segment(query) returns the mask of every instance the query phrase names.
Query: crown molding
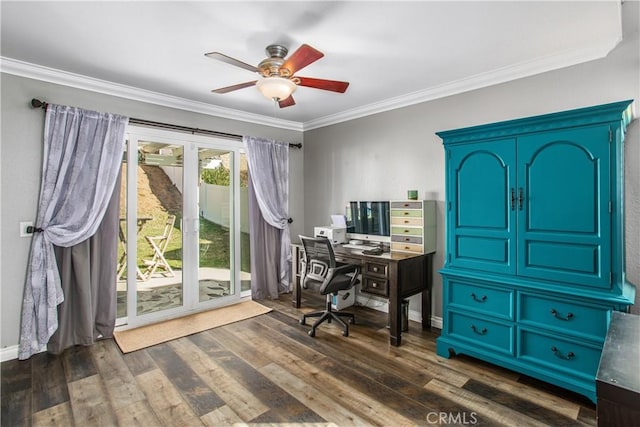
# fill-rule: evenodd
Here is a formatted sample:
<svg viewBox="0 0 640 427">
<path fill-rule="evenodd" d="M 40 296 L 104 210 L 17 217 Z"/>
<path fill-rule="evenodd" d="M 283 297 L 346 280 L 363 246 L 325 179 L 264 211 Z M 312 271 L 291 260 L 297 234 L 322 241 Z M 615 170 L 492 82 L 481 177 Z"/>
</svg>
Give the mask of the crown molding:
<svg viewBox="0 0 640 427">
<path fill-rule="evenodd" d="M 5 57 L 0 57 L 0 71 L 6 73 L 139 101 L 230 119 L 298 131 L 305 131 L 328 126 L 376 114 L 442 98 L 531 76 L 603 58 L 622 41 L 622 34 L 613 42 L 605 42 L 586 48 L 548 56 L 497 69 L 426 89 L 388 99 L 305 122 L 289 121 L 217 106 L 102 80 L 37 65 Z"/>
<path fill-rule="evenodd" d="M 605 42 L 579 50 L 569 51 L 532 60 L 478 74 L 441 85 L 403 95 L 313 120 L 304 123 L 304 131 L 323 127 L 375 114 L 421 103 L 499 84 L 587 62 L 605 57 L 622 41 L 622 34 L 613 42 Z"/>
<path fill-rule="evenodd" d="M 0 57 L 0 72 L 95 92 L 148 103 L 240 121 L 298 131 L 303 131 L 303 124 L 299 122 L 289 121 L 217 106 L 160 93 L 98 79 L 30 63 L 6 57 Z"/>
</svg>

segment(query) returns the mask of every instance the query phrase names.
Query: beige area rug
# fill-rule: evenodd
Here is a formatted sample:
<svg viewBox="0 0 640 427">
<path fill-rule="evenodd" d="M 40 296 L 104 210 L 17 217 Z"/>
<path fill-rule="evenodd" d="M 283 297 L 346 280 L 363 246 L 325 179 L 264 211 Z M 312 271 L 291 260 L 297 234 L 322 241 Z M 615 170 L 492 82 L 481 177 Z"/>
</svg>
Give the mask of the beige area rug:
<svg viewBox="0 0 640 427">
<path fill-rule="evenodd" d="M 251 300 L 240 303 L 163 322 L 127 330 L 114 332 L 114 338 L 123 353 L 127 353 L 186 336 L 270 312 L 271 309 Z"/>
</svg>

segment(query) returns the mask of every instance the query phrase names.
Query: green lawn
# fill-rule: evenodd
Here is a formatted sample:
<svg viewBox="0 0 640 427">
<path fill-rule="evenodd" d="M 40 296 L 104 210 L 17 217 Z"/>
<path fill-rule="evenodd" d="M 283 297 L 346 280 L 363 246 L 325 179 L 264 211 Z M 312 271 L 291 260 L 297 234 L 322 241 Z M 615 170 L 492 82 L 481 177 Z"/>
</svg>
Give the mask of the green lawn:
<svg viewBox="0 0 640 427">
<path fill-rule="evenodd" d="M 200 217 L 200 266 L 230 269 L 230 252 L 229 229 Z M 167 215 L 156 215 L 153 219 L 145 223 L 139 233 L 137 242 L 138 248 L 137 261 L 140 268 L 143 272 L 146 267 L 144 260 L 150 260 L 153 255 L 153 250 L 144 236 L 160 236 L 163 232 Z M 182 245 L 180 227 L 181 218 L 177 216 L 168 247 L 164 254 L 167 261 L 173 269 L 182 270 Z M 250 272 L 249 233 L 241 233 L 241 271 Z"/>
</svg>

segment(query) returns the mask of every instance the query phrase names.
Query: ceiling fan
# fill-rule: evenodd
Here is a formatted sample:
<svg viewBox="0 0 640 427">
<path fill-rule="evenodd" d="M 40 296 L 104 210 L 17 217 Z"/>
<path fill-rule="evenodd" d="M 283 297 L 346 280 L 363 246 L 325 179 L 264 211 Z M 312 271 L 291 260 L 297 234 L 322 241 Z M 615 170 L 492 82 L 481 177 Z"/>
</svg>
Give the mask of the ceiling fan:
<svg viewBox="0 0 640 427">
<path fill-rule="evenodd" d="M 277 102 L 280 108 L 296 105 L 292 95 L 298 86 L 303 86 L 335 92 L 344 93 L 350 83 L 346 82 L 296 76 L 295 73 L 323 57 L 323 53 L 304 43 L 291 55 L 287 58 L 288 49 L 281 45 L 270 45 L 266 47 L 265 51 L 269 57 L 259 63 L 257 67 L 238 60 L 218 52 L 205 53 L 205 56 L 260 74 L 263 78 L 258 80 L 251 81 L 212 90 L 213 93 L 223 94 L 255 85 L 264 96 Z"/>
</svg>

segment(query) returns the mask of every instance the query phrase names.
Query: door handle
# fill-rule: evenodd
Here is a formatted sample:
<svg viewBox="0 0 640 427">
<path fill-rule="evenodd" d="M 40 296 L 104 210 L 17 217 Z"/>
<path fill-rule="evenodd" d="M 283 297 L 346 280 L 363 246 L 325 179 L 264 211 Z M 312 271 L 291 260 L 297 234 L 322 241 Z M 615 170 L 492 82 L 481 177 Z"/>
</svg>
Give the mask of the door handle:
<svg viewBox="0 0 640 427">
<path fill-rule="evenodd" d="M 521 186 L 519 189 L 518 201 L 519 203 L 519 210 L 522 211 L 523 209 L 523 189 Z"/>
<path fill-rule="evenodd" d="M 515 211 L 515 188 L 512 187 L 510 191 L 510 195 L 511 209 L 513 211 Z"/>
</svg>

